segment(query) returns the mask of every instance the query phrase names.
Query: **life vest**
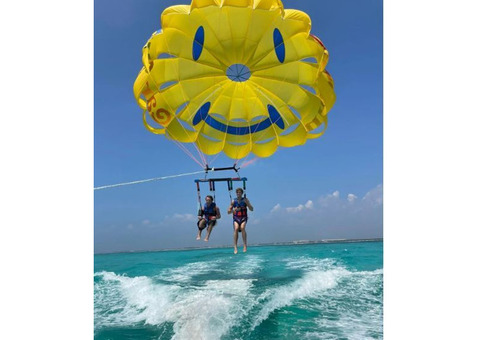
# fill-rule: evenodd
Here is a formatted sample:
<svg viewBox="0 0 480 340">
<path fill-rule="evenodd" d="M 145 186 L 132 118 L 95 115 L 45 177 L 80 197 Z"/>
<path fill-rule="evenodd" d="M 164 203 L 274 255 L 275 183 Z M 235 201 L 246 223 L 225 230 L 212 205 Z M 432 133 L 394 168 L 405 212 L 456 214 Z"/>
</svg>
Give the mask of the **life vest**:
<svg viewBox="0 0 480 340">
<path fill-rule="evenodd" d="M 204 215 L 206 220 L 211 220 L 212 218 L 213 217 L 217 215 L 216 209 L 216 205 L 213 201 L 208 207 L 206 203 L 205 204 L 203 208 L 203 215 Z"/>
<path fill-rule="evenodd" d="M 235 198 L 233 204 L 233 208 L 240 208 L 233 212 L 234 216 L 239 217 L 247 217 L 247 206 L 243 198 L 242 198 L 240 202 L 239 202 L 237 198 Z"/>
</svg>

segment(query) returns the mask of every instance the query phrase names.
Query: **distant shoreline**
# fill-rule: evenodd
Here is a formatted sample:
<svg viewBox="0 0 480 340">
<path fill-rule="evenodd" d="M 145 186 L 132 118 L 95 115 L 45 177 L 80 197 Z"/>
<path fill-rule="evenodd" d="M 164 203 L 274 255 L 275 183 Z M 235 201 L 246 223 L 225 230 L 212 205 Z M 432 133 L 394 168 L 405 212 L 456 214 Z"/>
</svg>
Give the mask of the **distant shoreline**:
<svg viewBox="0 0 480 340">
<path fill-rule="evenodd" d="M 368 238 L 364 239 L 330 239 L 311 241 L 313 240 L 299 240 L 284 242 L 259 243 L 255 244 L 250 244 L 249 247 L 264 246 L 277 246 L 298 245 L 321 244 L 346 243 L 376 242 L 383 242 L 383 238 Z M 161 249 L 151 250 L 146 250 L 124 251 L 100 253 L 94 253 L 94 255 L 126 254 L 156 252 L 179 251 L 199 250 L 206 249 L 216 249 L 231 248 L 233 245 L 222 245 L 224 246 L 200 247 L 194 247 L 172 248 Z"/>
</svg>

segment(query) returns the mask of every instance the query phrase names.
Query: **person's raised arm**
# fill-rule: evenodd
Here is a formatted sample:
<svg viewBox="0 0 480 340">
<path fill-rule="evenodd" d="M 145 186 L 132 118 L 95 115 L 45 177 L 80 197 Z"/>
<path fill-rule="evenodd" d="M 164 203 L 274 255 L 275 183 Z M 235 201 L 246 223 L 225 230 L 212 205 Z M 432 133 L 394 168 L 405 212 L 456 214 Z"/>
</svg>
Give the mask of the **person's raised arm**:
<svg viewBox="0 0 480 340">
<path fill-rule="evenodd" d="M 245 197 L 244 200 L 246 204 L 250 211 L 253 211 L 254 209 L 249 200 L 247 200 L 249 199 Z"/>
<path fill-rule="evenodd" d="M 233 206 L 234 202 L 232 201 L 228 209 L 227 213 L 230 214 L 232 213 Z"/>
</svg>

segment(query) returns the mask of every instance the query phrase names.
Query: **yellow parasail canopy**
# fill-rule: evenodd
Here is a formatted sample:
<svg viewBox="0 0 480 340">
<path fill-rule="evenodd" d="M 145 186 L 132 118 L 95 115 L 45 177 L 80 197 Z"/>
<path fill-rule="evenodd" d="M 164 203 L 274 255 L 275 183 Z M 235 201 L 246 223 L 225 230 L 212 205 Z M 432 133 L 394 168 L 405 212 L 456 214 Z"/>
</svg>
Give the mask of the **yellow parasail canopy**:
<svg viewBox="0 0 480 340">
<path fill-rule="evenodd" d="M 327 114 L 335 102 L 332 78 L 325 69 L 328 59 L 328 53 L 321 41 L 310 33 L 311 21 L 306 13 L 291 9 L 284 9 L 281 0 L 193 0 L 191 4 L 174 6 L 165 9 L 161 16 L 161 30 L 155 31 L 144 47 L 142 59 L 144 65 L 134 84 L 134 95 L 139 105 L 144 111 L 144 124 L 149 131 L 166 136 L 181 143 L 195 143 L 204 154 L 213 155 L 223 151 L 229 158 L 238 159 L 246 157 L 250 152 L 260 157 L 269 157 L 280 147 L 291 147 L 304 144 L 308 138 L 319 138 L 325 131 L 327 124 Z M 147 111 L 149 116 L 158 126 L 154 127 L 147 120 Z"/>
</svg>

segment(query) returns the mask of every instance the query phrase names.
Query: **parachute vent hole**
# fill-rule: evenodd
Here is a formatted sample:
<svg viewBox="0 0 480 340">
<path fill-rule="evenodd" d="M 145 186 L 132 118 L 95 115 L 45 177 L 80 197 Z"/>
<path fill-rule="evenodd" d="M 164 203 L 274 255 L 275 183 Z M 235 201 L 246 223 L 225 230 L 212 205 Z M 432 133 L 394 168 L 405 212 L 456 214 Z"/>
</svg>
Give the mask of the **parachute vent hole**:
<svg viewBox="0 0 480 340">
<path fill-rule="evenodd" d="M 239 118 L 235 119 L 232 119 L 231 122 L 234 123 L 239 123 L 240 126 L 242 124 L 247 125 L 248 123 L 248 121 L 244 119 L 240 119 Z"/>
<path fill-rule="evenodd" d="M 188 101 L 184 103 L 178 107 L 175 113 L 177 114 L 175 115 L 177 115 L 184 110 L 184 109 L 189 103 L 189 101 Z"/>
<path fill-rule="evenodd" d="M 221 142 L 221 140 L 214 138 L 203 133 L 201 133 L 201 136 L 210 141 L 215 142 Z"/>
<path fill-rule="evenodd" d="M 209 117 L 210 116 L 214 118 L 219 121 L 224 122 L 222 123 L 227 124 L 227 120 L 223 115 L 216 113 L 209 113 Z"/>
<path fill-rule="evenodd" d="M 236 145 L 243 145 L 250 142 L 250 138 L 249 135 L 245 134 L 227 134 L 226 138 L 226 142 L 235 144 Z"/>
<path fill-rule="evenodd" d="M 307 57 L 309 58 L 305 58 L 301 60 L 301 62 L 310 63 L 318 64 L 318 62 L 316 58 L 312 57 Z"/>
<path fill-rule="evenodd" d="M 256 144 L 266 144 L 270 142 L 276 138 L 277 137 L 272 137 L 264 140 L 258 141 L 253 142 Z"/>
<path fill-rule="evenodd" d="M 195 128 L 188 123 L 180 119 L 177 119 L 178 123 L 187 131 L 194 132 L 196 131 Z"/>
<path fill-rule="evenodd" d="M 262 115 L 258 115 L 260 116 L 256 116 L 251 119 L 251 123 L 254 123 L 262 121 L 270 116 Z"/>
<path fill-rule="evenodd" d="M 226 74 L 229 79 L 236 82 L 243 82 L 247 80 L 251 77 L 251 72 L 249 68 L 246 65 L 242 64 L 232 64 L 234 65 L 230 65 L 226 71 Z"/>
<path fill-rule="evenodd" d="M 307 133 L 316 134 L 321 133 L 325 131 L 326 129 L 326 125 L 327 124 L 323 123 L 321 125 L 313 130 L 312 130 Z"/>
<path fill-rule="evenodd" d="M 316 92 L 314 88 L 308 85 L 302 84 L 300 84 L 301 87 L 306 90 L 316 95 Z"/>
<path fill-rule="evenodd" d="M 286 129 L 279 134 L 282 136 L 287 135 L 291 133 L 297 129 L 297 128 L 300 124 L 301 123 L 296 123 L 291 125 Z"/>
<path fill-rule="evenodd" d="M 152 118 L 150 114 L 148 114 L 147 113 L 146 118 L 148 125 L 149 125 L 154 128 L 164 128 L 164 126 L 163 126 L 157 122 Z"/>
<path fill-rule="evenodd" d="M 294 115 L 300 120 L 301 120 L 301 115 L 294 107 L 290 106 L 289 107 L 289 108 Z"/>
<path fill-rule="evenodd" d="M 236 146 L 243 146 L 248 145 L 248 142 L 234 142 L 230 141 L 225 143 L 231 145 Z"/>
<path fill-rule="evenodd" d="M 157 56 L 157 59 L 164 59 L 177 58 L 177 56 L 170 54 L 166 53 L 162 53 Z"/>
<path fill-rule="evenodd" d="M 178 83 L 178 81 L 168 81 L 170 82 L 163 83 L 159 88 L 159 90 L 163 90 L 168 88 Z"/>
</svg>

